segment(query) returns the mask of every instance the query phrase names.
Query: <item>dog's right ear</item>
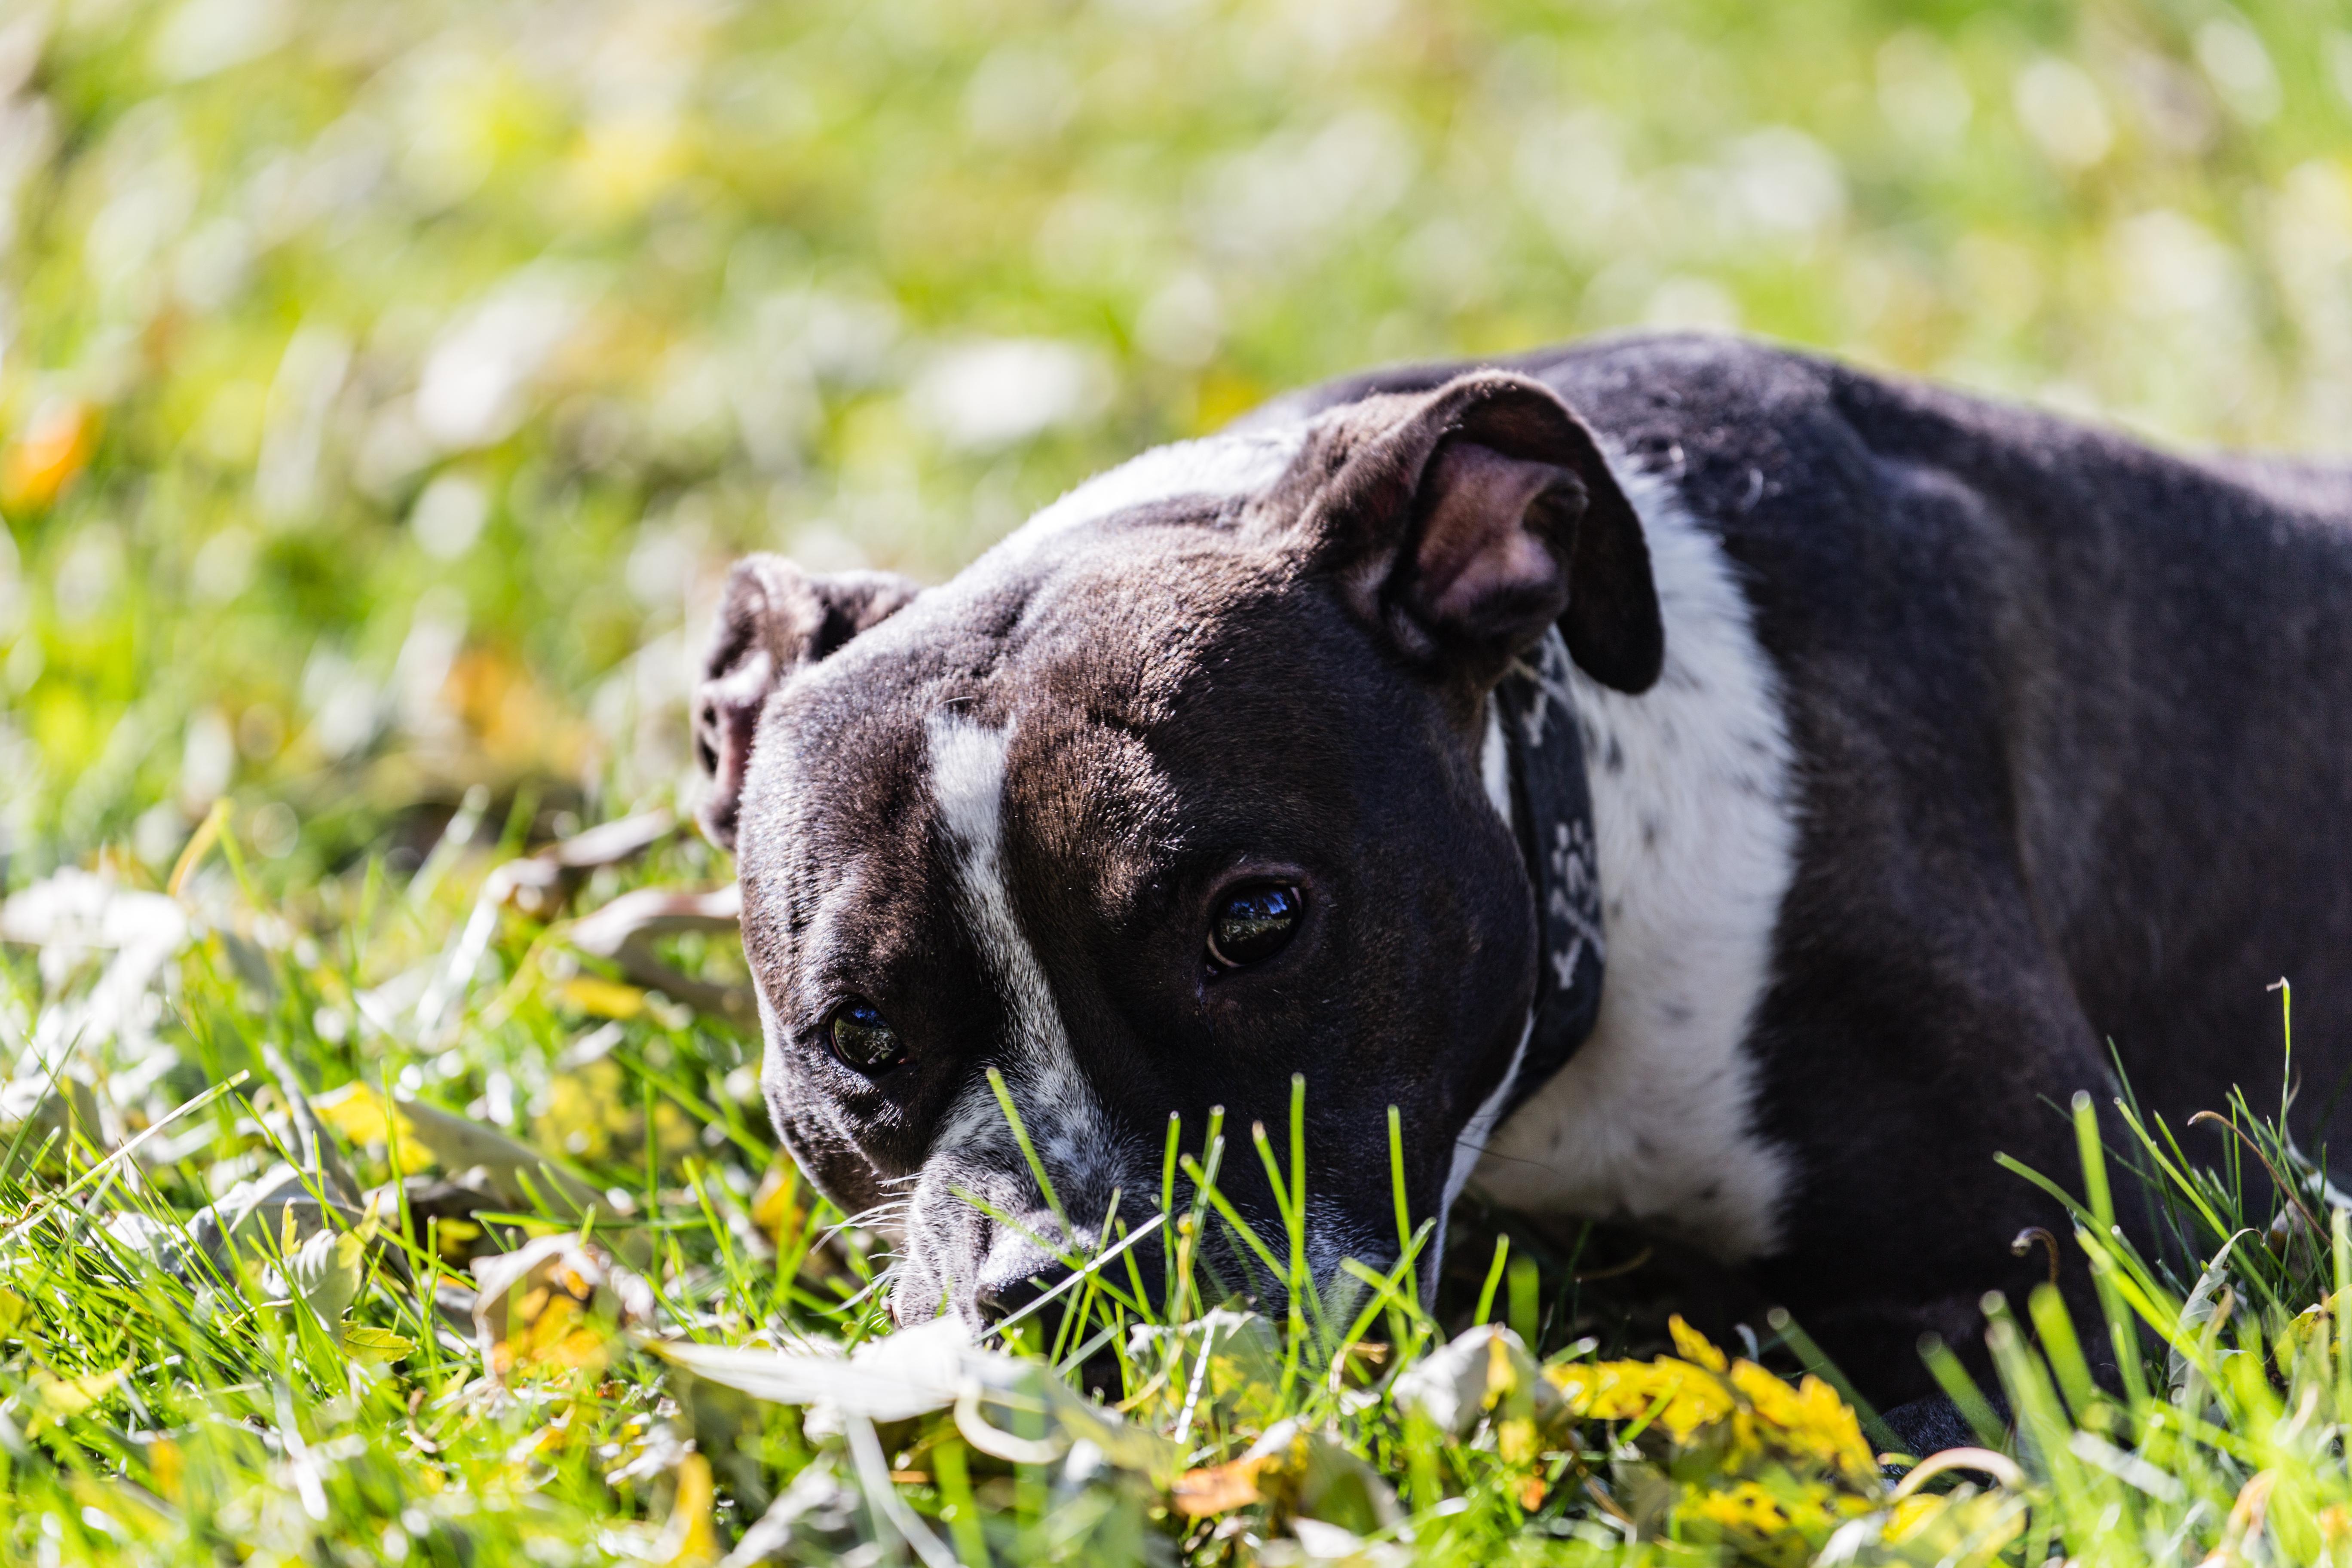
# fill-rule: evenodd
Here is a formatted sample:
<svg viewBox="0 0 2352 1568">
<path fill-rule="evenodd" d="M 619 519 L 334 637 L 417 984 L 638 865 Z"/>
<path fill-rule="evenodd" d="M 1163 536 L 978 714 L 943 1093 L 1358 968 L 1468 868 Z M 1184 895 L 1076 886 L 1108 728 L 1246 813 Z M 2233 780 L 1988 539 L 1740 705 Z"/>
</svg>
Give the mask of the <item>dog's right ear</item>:
<svg viewBox="0 0 2352 1568">
<path fill-rule="evenodd" d="M 731 851 L 735 847 L 740 799 L 760 712 L 769 694 L 796 671 L 826 658 L 854 637 L 903 607 L 919 590 L 912 580 L 892 574 L 865 571 L 812 576 L 781 556 L 759 552 L 738 562 L 729 574 L 710 647 L 694 699 L 694 740 L 698 762 L 711 784 L 698 816 L 710 840 Z"/>
<path fill-rule="evenodd" d="M 1358 613 L 1387 634 L 1391 647 L 1411 661 L 1466 671 L 1488 688 L 1555 623 L 1575 664 L 1592 680 L 1634 695 L 1660 678 L 1665 648 L 1662 618 L 1643 524 L 1603 458 L 1593 433 L 1549 386 L 1517 374 L 1484 370 L 1465 373 L 1426 393 L 1371 395 L 1325 416 L 1285 482 Z"/>
</svg>

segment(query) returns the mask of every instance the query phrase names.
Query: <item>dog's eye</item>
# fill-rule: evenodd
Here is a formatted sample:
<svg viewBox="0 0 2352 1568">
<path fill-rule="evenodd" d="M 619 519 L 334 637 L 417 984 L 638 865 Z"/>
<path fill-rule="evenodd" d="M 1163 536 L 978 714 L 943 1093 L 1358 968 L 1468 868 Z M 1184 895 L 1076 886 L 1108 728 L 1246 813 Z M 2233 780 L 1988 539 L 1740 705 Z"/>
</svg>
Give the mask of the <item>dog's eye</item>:
<svg viewBox="0 0 2352 1568">
<path fill-rule="evenodd" d="M 1292 938 L 1304 905 L 1297 888 L 1281 883 L 1259 883 L 1241 888 L 1225 895 L 1212 921 L 1208 940 L 1208 956 L 1218 968 L 1232 969 L 1263 962 L 1277 953 Z"/>
<path fill-rule="evenodd" d="M 835 1006 L 826 1025 L 833 1052 L 844 1064 L 863 1074 L 876 1077 L 901 1063 L 905 1054 L 897 1033 L 870 1003 L 861 998 L 853 998 Z"/>
</svg>

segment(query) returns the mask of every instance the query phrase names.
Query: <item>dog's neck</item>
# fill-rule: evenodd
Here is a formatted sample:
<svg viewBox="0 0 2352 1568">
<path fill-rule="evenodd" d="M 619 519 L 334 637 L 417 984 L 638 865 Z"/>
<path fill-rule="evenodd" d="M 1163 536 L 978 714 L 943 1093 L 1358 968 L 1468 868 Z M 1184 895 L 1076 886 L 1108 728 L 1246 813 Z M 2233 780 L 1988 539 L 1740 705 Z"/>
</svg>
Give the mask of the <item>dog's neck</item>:
<svg viewBox="0 0 2352 1568">
<path fill-rule="evenodd" d="M 1490 702 L 1482 770 L 1491 803 L 1515 833 L 1533 891 L 1538 942 L 1535 994 L 1516 1051 L 1502 1078 L 1459 1134 L 1444 1193 L 1438 1244 L 1443 1250 L 1443 1224 L 1490 1139 L 1508 1118 L 1560 1070 L 1593 1032 L 1599 1013 L 1605 948 L 1591 801 L 1585 768 L 1583 733 L 1568 697 L 1571 658 L 1556 628 L 1499 683 Z"/>
<path fill-rule="evenodd" d="M 1534 889 L 1539 948 L 1537 984 L 1527 1037 L 1501 1106 L 1504 1120 L 1555 1074 L 1590 1037 L 1597 1020 L 1606 954 L 1592 816 L 1581 731 L 1568 699 L 1570 656 L 1556 628 L 1503 679 L 1494 697 L 1507 755 L 1511 818 Z"/>
</svg>

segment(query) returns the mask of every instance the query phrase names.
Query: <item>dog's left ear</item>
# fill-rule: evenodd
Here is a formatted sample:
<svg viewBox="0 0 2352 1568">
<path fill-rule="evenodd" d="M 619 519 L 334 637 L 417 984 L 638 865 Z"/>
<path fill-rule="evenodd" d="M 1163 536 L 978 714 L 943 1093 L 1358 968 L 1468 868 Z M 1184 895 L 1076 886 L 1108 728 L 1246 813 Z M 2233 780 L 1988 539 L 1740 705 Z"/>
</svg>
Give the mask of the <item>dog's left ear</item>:
<svg viewBox="0 0 2352 1568">
<path fill-rule="evenodd" d="M 796 671 L 827 657 L 854 637 L 903 607 L 919 590 L 912 579 L 871 570 L 814 576 L 777 554 L 759 553 L 743 558 L 730 570 L 694 702 L 693 729 L 698 763 L 711 783 L 699 818 L 712 841 L 731 851 L 735 847 L 741 794 L 760 714 L 769 694 Z"/>
<path fill-rule="evenodd" d="M 1664 659 L 1664 631 L 1641 522 L 1602 459 L 1591 431 L 1549 387 L 1517 374 L 1482 372 L 1463 375 L 1424 395 L 1370 399 L 1346 413 L 1333 431 L 1349 447 L 1308 506 L 1358 604 L 1415 661 L 1464 661 L 1481 679 L 1495 677 L 1557 622 L 1574 662 L 1592 679 L 1626 692 L 1643 692 L 1657 679 Z"/>
</svg>

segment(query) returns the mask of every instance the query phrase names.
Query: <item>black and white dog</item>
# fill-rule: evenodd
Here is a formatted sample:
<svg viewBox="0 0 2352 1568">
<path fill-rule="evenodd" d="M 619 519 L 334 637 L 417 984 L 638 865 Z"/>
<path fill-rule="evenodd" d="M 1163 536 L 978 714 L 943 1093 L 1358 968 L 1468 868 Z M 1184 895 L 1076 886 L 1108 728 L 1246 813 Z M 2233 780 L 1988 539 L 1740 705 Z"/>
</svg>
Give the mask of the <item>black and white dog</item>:
<svg viewBox="0 0 2352 1568">
<path fill-rule="evenodd" d="M 1925 1390 L 1919 1334 L 1973 1343 L 1981 1291 L 2027 1287 L 2044 1265 L 2010 1253 L 2021 1226 L 2063 1223 L 1994 1152 L 2073 1177 L 2070 1094 L 2112 1092 L 2110 1042 L 2149 1108 L 2179 1118 L 2279 1070 L 2275 976 L 2300 983 L 2303 1080 L 2335 1085 L 2352 1005 L 2352 468 L 2162 454 L 2105 432 L 1733 340 L 1643 336 L 1482 364 L 1382 372 L 1285 399 L 1216 437 L 1152 450 L 1077 488 L 940 587 L 873 573 L 814 577 L 766 555 L 735 568 L 696 711 L 712 836 L 735 848 L 766 1039 L 765 1090 L 785 1145 L 829 1194 L 898 1237 L 898 1313 L 986 1321 L 1036 1290 L 1054 1220 L 986 1078 L 999 1068 L 1061 1205 L 1081 1229 L 1156 1205 L 1166 1123 L 1286 1126 L 1293 1074 L 1307 1078 L 1307 1249 L 1318 1276 L 1397 1256 L 1387 1110 L 1399 1106 L 1412 1216 L 1442 1215 L 1467 1182 L 1533 1216 L 1615 1216 L 1704 1249 L 1790 1307 L 1865 1391 L 1892 1402 Z M 1277 1237 L 1271 1194 L 1247 1150 L 1224 1166 L 1234 1201 Z"/>
</svg>

